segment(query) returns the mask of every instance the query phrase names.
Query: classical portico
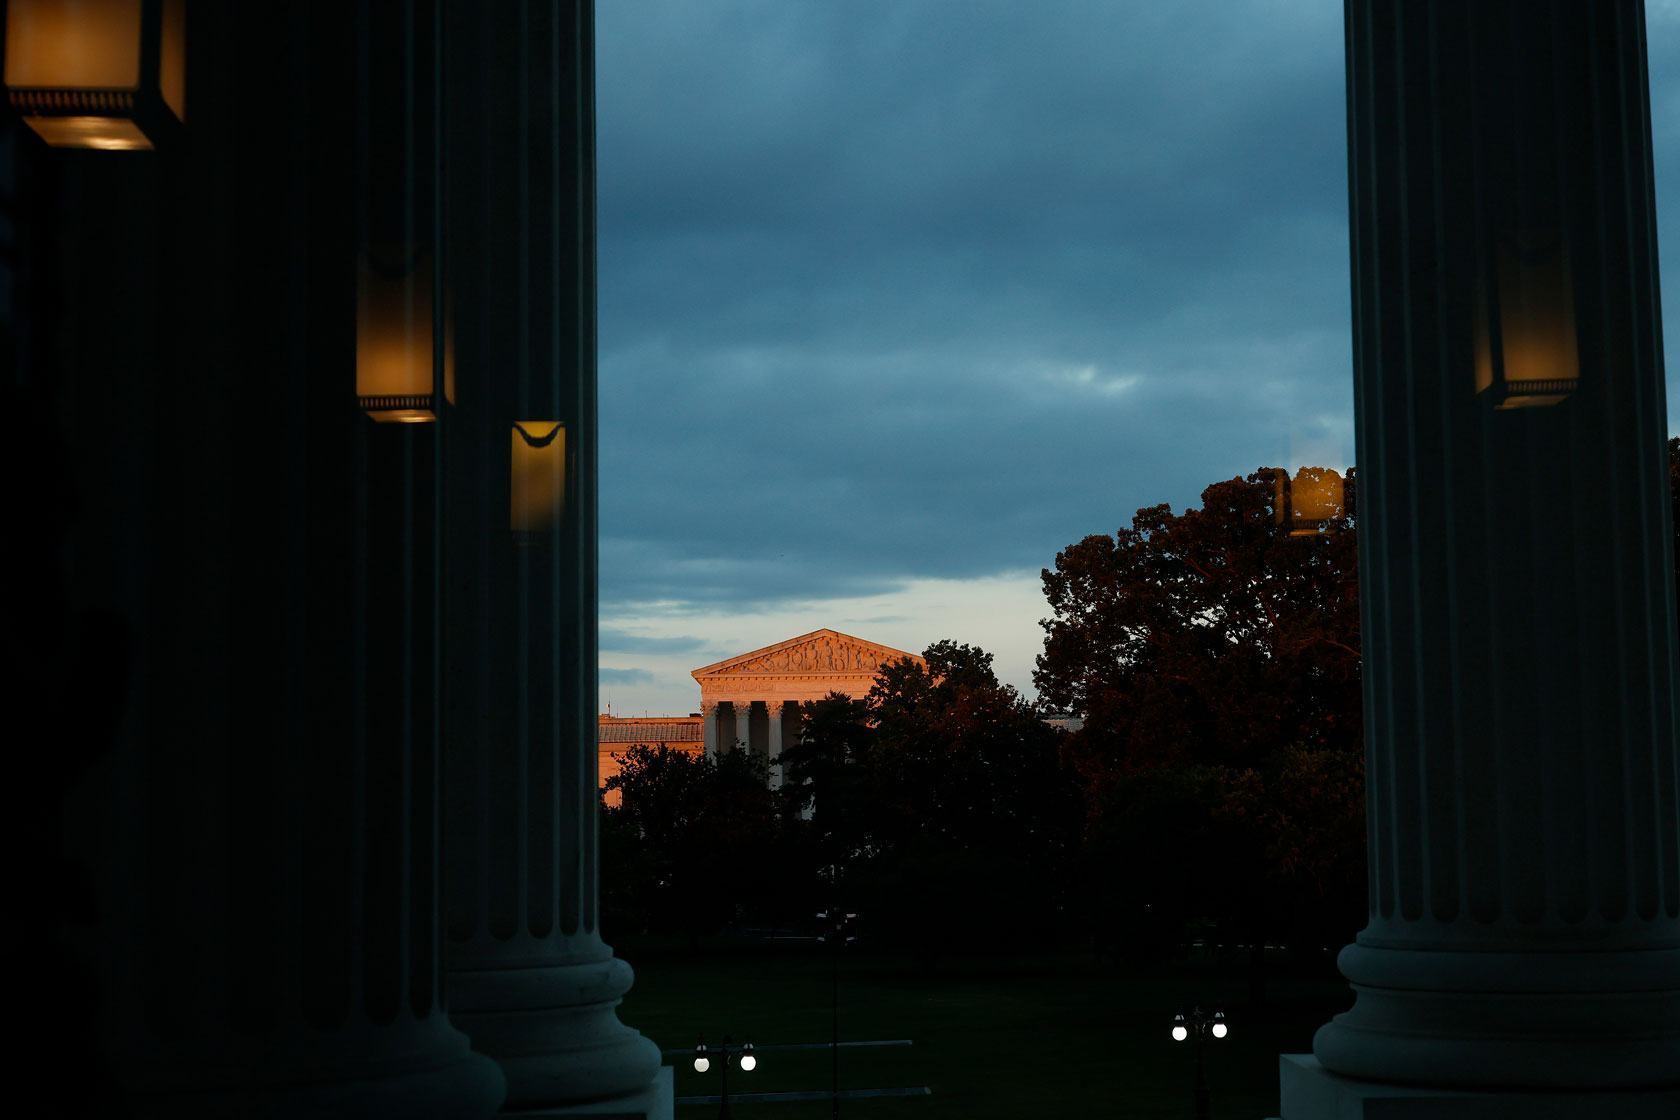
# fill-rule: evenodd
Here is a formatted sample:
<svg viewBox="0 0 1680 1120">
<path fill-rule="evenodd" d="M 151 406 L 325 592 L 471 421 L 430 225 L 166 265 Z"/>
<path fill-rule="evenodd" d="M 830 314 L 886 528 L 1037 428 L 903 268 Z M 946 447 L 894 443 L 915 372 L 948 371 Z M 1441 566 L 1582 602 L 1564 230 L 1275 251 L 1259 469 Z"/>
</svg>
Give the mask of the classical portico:
<svg viewBox="0 0 1680 1120">
<path fill-rule="evenodd" d="M 770 762 L 772 785 L 780 785 L 779 755 L 788 735 L 786 720 L 796 717 L 799 704 L 822 700 L 835 691 L 859 700 L 868 693 L 881 666 L 905 659 L 925 665 L 917 655 L 828 629 L 823 629 L 694 670 L 691 674 L 700 685 L 703 739 L 708 756 L 739 744 Z"/>
</svg>

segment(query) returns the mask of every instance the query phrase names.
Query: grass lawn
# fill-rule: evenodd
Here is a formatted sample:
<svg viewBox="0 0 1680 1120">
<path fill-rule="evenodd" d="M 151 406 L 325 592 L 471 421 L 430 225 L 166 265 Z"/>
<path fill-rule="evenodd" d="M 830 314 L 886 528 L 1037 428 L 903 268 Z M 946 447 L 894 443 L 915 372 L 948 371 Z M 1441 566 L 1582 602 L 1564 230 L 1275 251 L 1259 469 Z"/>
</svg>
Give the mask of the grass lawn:
<svg viewBox="0 0 1680 1120">
<path fill-rule="evenodd" d="M 1198 960 L 1138 973 L 1074 954 L 1026 960 L 951 961 L 928 975 L 904 959 L 847 952 L 840 969 L 840 1024 L 842 1040 L 913 1039 L 910 1048 L 853 1048 L 841 1050 L 841 1088 L 929 1086 L 932 1097 L 842 1100 L 845 1117 L 872 1118 L 1173 1117 L 1193 1115 L 1194 1046 L 1170 1039 L 1172 1014 L 1196 1003 L 1226 1011 L 1232 1025 L 1228 1039 L 1206 1044 L 1213 1116 L 1259 1120 L 1278 1112 L 1277 1056 L 1307 1051 L 1316 1028 L 1352 1003 L 1352 994 L 1334 974 L 1289 975 L 1280 964 L 1268 978 L 1266 1003 L 1252 1007 L 1243 961 Z M 826 1041 L 830 1035 L 830 961 L 819 945 L 718 939 L 692 950 L 671 944 L 625 942 L 617 951 L 636 968 L 637 982 L 621 1008 L 621 1018 L 666 1048 L 692 1047 L 702 1032 L 715 1045 L 725 1033 L 760 1044 Z M 830 1051 L 765 1052 L 754 1073 L 731 1072 L 730 1093 L 828 1089 Z M 831 1113 L 827 1101 L 731 1103 L 740 1120 L 816 1120 Z M 696 1074 L 688 1058 L 672 1056 L 677 1097 L 718 1093 L 718 1071 Z M 678 1119 L 701 1120 L 716 1114 L 715 1105 L 678 1105 Z"/>
</svg>

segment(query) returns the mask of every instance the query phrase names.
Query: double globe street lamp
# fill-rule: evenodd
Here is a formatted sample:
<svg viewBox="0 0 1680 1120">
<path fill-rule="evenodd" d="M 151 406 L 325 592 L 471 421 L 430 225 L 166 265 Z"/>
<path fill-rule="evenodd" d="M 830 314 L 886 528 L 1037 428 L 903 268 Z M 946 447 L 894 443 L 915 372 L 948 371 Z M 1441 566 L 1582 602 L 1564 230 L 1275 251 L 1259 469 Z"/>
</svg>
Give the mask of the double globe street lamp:
<svg viewBox="0 0 1680 1120">
<path fill-rule="evenodd" d="M 757 1058 L 751 1042 L 745 1042 L 741 1047 L 732 1049 L 730 1035 L 724 1035 L 721 1047 L 709 1047 L 702 1036 L 696 1048 L 692 1066 L 696 1072 L 703 1074 L 710 1070 L 713 1056 L 717 1056 L 720 1064 L 721 1084 L 721 1106 L 718 1114 L 719 1120 L 729 1120 L 731 1116 L 727 1084 L 727 1075 L 732 1055 L 736 1059 L 744 1072 L 751 1072 L 756 1068 Z"/>
<path fill-rule="evenodd" d="M 1209 1035 L 1216 1039 L 1224 1039 L 1229 1031 L 1224 1011 L 1215 1011 L 1209 1016 L 1197 1005 L 1189 1016 L 1182 1013 L 1175 1015 L 1171 1034 L 1174 1041 L 1183 1042 L 1194 1036 L 1196 1047 L 1195 1120 L 1210 1120 L 1210 1091 L 1205 1074 L 1204 1051 L 1206 1039 Z"/>
</svg>

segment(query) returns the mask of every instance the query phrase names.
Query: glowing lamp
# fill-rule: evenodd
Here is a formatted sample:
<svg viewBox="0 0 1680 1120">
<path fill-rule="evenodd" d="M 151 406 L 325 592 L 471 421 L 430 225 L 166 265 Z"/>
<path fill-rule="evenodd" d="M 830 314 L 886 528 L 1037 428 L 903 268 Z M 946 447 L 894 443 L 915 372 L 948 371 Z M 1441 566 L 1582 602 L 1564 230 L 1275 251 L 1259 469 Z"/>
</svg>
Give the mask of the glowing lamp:
<svg viewBox="0 0 1680 1120">
<path fill-rule="evenodd" d="M 1299 468 L 1293 480 L 1281 469 L 1274 471 L 1276 490 L 1274 506 L 1274 519 L 1277 524 L 1289 524 L 1291 536 L 1307 536 L 1321 531 L 1341 516 L 1344 508 L 1344 482 L 1340 474 L 1332 468 L 1303 466 Z"/>
<path fill-rule="evenodd" d="M 513 423 L 511 438 L 510 529 L 519 543 L 532 544 L 544 539 L 558 522 L 564 506 L 566 443 L 564 422 L 527 420 Z"/>
<path fill-rule="evenodd" d="M 708 1072 L 710 1064 L 709 1059 L 704 1053 L 696 1055 L 693 1064 L 694 1069 L 700 1073 Z"/>
<path fill-rule="evenodd" d="M 1221 1039 L 1227 1036 L 1228 1032 L 1228 1027 L 1226 1022 L 1224 1013 L 1219 1011 L 1214 1014 L 1211 1030 L 1212 1035 L 1217 1039 Z"/>
<path fill-rule="evenodd" d="M 1173 1039 L 1180 1042 L 1185 1041 L 1188 1037 L 1188 1028 L 1186 1024 L 1186 1020 L 1184 1014 L 1176 1014 L 1171 1033 Z"/>
<path fill-rule="evenodd" d="M 751 1043 L 745 1043 L 740 1061 L 741 1068 L 745 1071 L 751 1071 L 755 1069 L 757 1064 L 756 1056 L 753 1052 L 753 1048 Z"/>
<path fill-rule="evenodd" d="M 4 80 L 12 107 L 47 143 L 56 147 L 113 150 L 149 149 L 184 120 L 184 0 L 7 0 Z"/>
<path fill-rule="evenodd" d="M 1571 395 L 1579 384 L 1579 360 L 1568 249 L 1563 237 L 1529 232 L 1500 238 L 1493 254 L 1494 266 L 1483 274 L 1475 324 L 1475 371 L 1477 392 L 1499 409 L 1557 405 Z"/>
<path fill-rule="evenodd" d="M 377 422 L 430 422 L 437 418 L 441 398 L 454 402 L 453 350 L 447 313 L 443 318 L 441 371 L 435 355 L 440 345 L 431 254 L 421 253 L 410 259 L 405 253 L 365 254 L 358 270 L 357 356 L 356 369 L 358 404 Z"/>
</svg>

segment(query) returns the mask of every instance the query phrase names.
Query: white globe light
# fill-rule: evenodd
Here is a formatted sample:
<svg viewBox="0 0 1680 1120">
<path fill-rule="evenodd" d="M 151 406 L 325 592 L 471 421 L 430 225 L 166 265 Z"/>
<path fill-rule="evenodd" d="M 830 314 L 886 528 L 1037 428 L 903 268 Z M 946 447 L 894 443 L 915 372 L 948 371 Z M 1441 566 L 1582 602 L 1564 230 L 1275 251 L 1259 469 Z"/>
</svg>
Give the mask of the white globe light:
<svg viewBox="0 0 1680 1120">
<path fill-rule="evenodd" d="M 742 1070 L 751 1071 L 756 1067 L 757 1061 L 755 1055 L 746 1052 L 741 1058 L 740 1062 Z"/>
<path fill-rule="evenodd" d="M 1214 1038 L 1224 1038 L 1227 1034 L 1227 1027 L 1225 1023 L 1221 1022 L 1215 1022 L 1211 1028 Z"/>
<path fill-rule="evenodd" d="M 1187 1039 L 1188 1033 L 1187 1028 L 1181 1025 L 1177 1025 L 1172 1028 L 1172 1036 L 1175 1041 L 1183 1041 Z"/>
<path fill-rule="evenodd" d="M 710 1063 L 708 1058 L 704 1056 L 697 1056 L 694 1060 L 694 1069 L 700 1073 L 708 1072 Z"/>
</svg>

